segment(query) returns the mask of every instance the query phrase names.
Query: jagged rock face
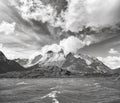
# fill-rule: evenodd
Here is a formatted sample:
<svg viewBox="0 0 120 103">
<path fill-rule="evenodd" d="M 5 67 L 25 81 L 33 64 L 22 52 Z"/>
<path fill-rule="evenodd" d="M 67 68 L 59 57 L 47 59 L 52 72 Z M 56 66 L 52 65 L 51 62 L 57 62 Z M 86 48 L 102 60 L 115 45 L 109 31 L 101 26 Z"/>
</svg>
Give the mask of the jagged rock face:
<svg viewBox="0 0 120 103">
<path fill-rule="evenodd" d="M 77 55 L 74 55 L 71 53 L 67 55 L 66 58 L 66 59 L 62 67 L 67 69 L 68 70 L 72 72 L 81 73 L 105 73 L 109 72 L 109 74 L 111 70 L 101 62 L 97 59 L 95 58 L 90 57 L 86 55 L 82 55 L 82 53 L 80 56 L 80 54 L 76 56 Z"/>
<path fill-rule="evenodd" d="M 71 53 L 65 56 L 63 51 L 61 49 L 61 51 L 57 53 L 50 51 L 46 54 L 46 57 L 44 57 L 41 55 L 39 55 L 32 59 L 30 63 L 36 64 L 30 67 L 26 69 L 25 69 L 16 62 L 13 60 L 8 60 L 2 52 L 0 54 L 0 61 L 3 61 L 1 62 L 0 63 L 0 73 L 4 73 L 6 74 L 1 77 L 22 77 L 27 78 L 31 77 L 35 78 L 40 77 L 67 77 L 72 76 L 77 77 L 88 74 L 95 74 L 97 73 L 102 74 L 111 73 L 111 70 L 101 62 L 98 59 L 90 57 L 86 55 L 78 54 L 80 55 L 75 55 Z"/>
<path fill-rule="evenodd" d="M 104 64 L 97 59 L 93 60 L 93 62 L 94 63 L 90 64 L 90 67 L 96 70 L 96 72 L 97 72 L 100 73 L 98 72 L 103 73 L 112 72 L 110 68 L 109 68 Z"/>
<path fill-rule="evenodd" d="M 57 66 L 58 67 L 71 72 L 74 73 L 105 73 L 109 72 L 110 74 L 111 70 L 110 68 L 109 68 L 100 61 L 97 59 L 86 55 L 80 54 L 77 55 L 70 53 L 69 54 L 65 56 L 63 51 L 61 50 L 60 52 L 56 53 L 52 51 L 49 51 L 45 54 L 47 55 L 42 56 L 38 63 L 38 66 L 41 67 Z"/>
<path fill-rule="evenodd" d="M 53 51 L 48 51 L 47 54 L 47 58 L 49 58 L 53 57 L 54 53 Z"/>
<path fill-rule="evenodd" d="M 79 58 L 75 58 L 73 54 L 71 53 L 67 55 L 66 58 L 66 59 L 63 65 L 62 66 L 62 67 L 67 69 L 68 70 L 72 72 L 78 72 L 76 73 L 80 72 L 79 73 L 83 72 L 88 71 L 87 63 L 86 63 L 84 59 Z"/>
<path fill-rule="evenodd" d="M 38 55 L 31 59 L 21 59 L 19 58 L 14 60 L 22 66 L 24 67 L 28 67 L 38 64 L 36 63 L 40 63 L 39 62 L 42 57 L 41 53 L 40 55 Z"/>
<path fill-rule="evenodd" d="M 15 61 L 19 63 L 21 66 L 26 67 L 30 67 L 38 64 L 40 67 L 43 66 L 56 66 L 61 67 L 63 62 L 65 59 L 64 53 L 62 49 L 57 53 L 56 53 L 52 51 L 48 51 L 44 56 L 40 54 L 31 59 L 16 59 Z"/>
<path fill-rule="evenodd" d="M 22 66 L 26 66 L 24 65 L 28 64 L 29 60 L 27 59 L 18 59 L 20 58 L 14 60 Z"/>
<path fill-rule="evenodd" d="M 24 68 L 18 64 L 18 63 L 13 60 L 8 60 L 2 52 L 0 52 L 0 73 L 4 73 L 12 71 L 19 71 L 24 70 Z"/>
<path fill-rule="evenodd" d="M 39 65 L 42 66 L 56 66 L 61 67 L 65 59 L 64 55 L 63 50 L 61 50 L 57 53 L 58 52 L 49 51 L 43 56 L 39 62 Z"/>
<path fill-rule="evenodd" d="M 87 74 L 92 73 L 110 73 L 111 71 L 111 69 L 109 68 L 100 61 L 97 59 L 93 57 L 87 56 L 89 55 L 80 54 L 76 55 L 76 54 L 69 53 L 69 54 L 65 56 L 63 50 L 61 50 L 58 52 L 49 51 L 43 56 L 44 55 L 39 55 L 34 58 L 33 59 L 29 61 L 28 66 L 34 68 L 32 69 L 36 68 L 40 68 L 41 70 L 41 66 L 43 68 L 54 67 L 55 67 L 55 66 L 64 70 L 70 71 L 72 73 L 89 73 Z"/>
<path fill-rule="evenodd" d="M 35 57 L 31 62 L 33 64 L 34 64 L 39 61 L 42 57 L 42 55 L 39 55 Z"/>
<path fill-rule="evenodd" d="M 0 62 L 4 62 L 8 60 L 7 59 L 4 54 L 0 51 Z"/>
</svg>

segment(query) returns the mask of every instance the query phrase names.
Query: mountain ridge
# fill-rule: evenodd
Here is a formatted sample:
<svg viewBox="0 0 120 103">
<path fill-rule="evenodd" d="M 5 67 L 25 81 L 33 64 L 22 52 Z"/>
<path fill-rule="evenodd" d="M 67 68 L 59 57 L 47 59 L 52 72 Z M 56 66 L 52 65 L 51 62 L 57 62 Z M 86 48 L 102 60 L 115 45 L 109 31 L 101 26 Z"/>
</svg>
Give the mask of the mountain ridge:
<svg viewBox="0 0 120 103">
<path fill-rule="evenodd" d="M 33 67 L 35 66 L 33 65 L 37 65 L 38 67 L 36 68 L 45 67 L 52 66 L 56 66 L 60 68 L 65 69 L 71 72 L 75 71 L 76 72 L 81 72 L 79 73 L 83 72 L 86 73 L 84 72 L 88 73 L 86 72 L 90 73 L 88 72 L 95 73 L 104 73 L 111 72 L 111 69 L 108 67 L 103 63 L 97 59 L 98 58 L 93 57 L 83 54 L 76 54 L 70 53 L 66 55 L 64 55 L 64 51 L 62 50 L 61 50 L 58 52 L 54 52 L 50 50 L 51 51 L 46 52 L 46 53 L 43 57 L 43 55 L 34 56 L 36 57 L 32 59 L 31 62 L 30 64 L 29 62 L 28 68 Z M 35 58 L 36 60 L 36 64 L 35 62 L 33 64 L 33 61 L 35 61 Z M 37 60 L 36 58 L 37 57 Z"/>
<path fill-rule="evenodd" d="M 101 62 L 98 59 L 89 57 L 87 55 L 86 57 L 83 55 L 82 54 L 76 55 L 72 53 L 67 54 L 69 55 L 64 56 L 63 52 L 61 52 L 56 61 L 57 54 L 58 56 L 58 53 L 54 53 L 53 51 L 49 51 L 48 53 L 47 51 L 47 56 L 45 57 L 44 62 L 41 62 L 42 57 L 39 54 L 37 57 L 33 58 L 33 62 L 34 61 L 36 60 L 36 64 L 33 65 L 29 67 L 25 68 L 24 68 L 18 64 L 18 63 L 13 60 L 8 60 L 2 52 L 0 53 L 3 55 L 0 55 L 0 65 L 1 67 L 1 62 L 5 63 L 4 67 L 2 70 L 0 67 L 0 73 L 0 78 L 35 78 L 58 77 L 79 77 L 89 75 L 93 76 L 106 75 L 111 75 L 112 71 L 111 69 L 106 66 Z M 87 58 L 89 59 L 89 63 L 88 61 L 86 62 L 85 58 Z M 4 68 L 7 71 L 1 72 L 2 71 L 3 71 Z M 9 63 L 10 61 L 10 65 Z M 58 59 L 59 58 L 61 59 Z M 31 62 L 32 64 L 32 61 Z"/>
<path fill-rule="evenodd" d="M 23 67 L 18 63 L 13 60 L 11 60 L 7 59 L 5 55 L 0 51 L 0 73 L 3 73 L 15 71 L 23 71 L 24 69 L 24 67 Z"/>
</svg>

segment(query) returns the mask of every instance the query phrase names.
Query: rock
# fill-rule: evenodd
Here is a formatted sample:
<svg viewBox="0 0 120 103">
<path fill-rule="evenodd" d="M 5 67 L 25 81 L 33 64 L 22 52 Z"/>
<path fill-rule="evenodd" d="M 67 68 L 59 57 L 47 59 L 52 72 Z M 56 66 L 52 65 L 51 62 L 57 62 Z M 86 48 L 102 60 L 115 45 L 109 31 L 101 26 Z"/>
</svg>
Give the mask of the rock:
<svg viewBox="0 0 120 103">
<path fill-rule="evenodd" d="M 4 54 L 0 51 L 0 73 L 4 73 L 14 71 L 20 71 L 24 70 L 24 68 L 18 64 L 18 63 L 13 60 L 8 60 Z"/>
</svg>

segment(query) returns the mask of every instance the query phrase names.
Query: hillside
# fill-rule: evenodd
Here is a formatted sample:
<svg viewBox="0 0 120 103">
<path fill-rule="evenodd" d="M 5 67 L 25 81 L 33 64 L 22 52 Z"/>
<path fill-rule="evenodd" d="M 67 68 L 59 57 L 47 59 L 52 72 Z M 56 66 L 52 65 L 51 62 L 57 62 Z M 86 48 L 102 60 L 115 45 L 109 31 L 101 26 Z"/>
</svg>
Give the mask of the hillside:
<svg viewBox="0 0 120 103">
<path fill-rule="evenodd" d="M 8 60 L 5 55 L 1 52 L 0 53 L 0 74 L 3 73 L 15 71 L 21 71 L 25 70 L 24 67 L 23 67 L 18 63 L 13 60 Z"/>
</svg>

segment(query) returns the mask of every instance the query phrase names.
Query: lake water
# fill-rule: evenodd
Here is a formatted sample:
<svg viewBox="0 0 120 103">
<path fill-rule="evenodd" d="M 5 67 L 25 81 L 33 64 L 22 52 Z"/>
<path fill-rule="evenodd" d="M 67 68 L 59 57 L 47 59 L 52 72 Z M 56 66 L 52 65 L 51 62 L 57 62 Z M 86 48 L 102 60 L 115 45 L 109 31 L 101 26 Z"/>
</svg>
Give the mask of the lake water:
<svg viewBox="0 0 120 103">
<path fill-rule="evenodd" d="M 64 78 L 59 79 L 57 78 L 47 78 L 45 79 L 0 79 L 0 103 L 120 103 L 120 81 L 114 81 L 114 79 L 106 78 Z"/>
</svg>

